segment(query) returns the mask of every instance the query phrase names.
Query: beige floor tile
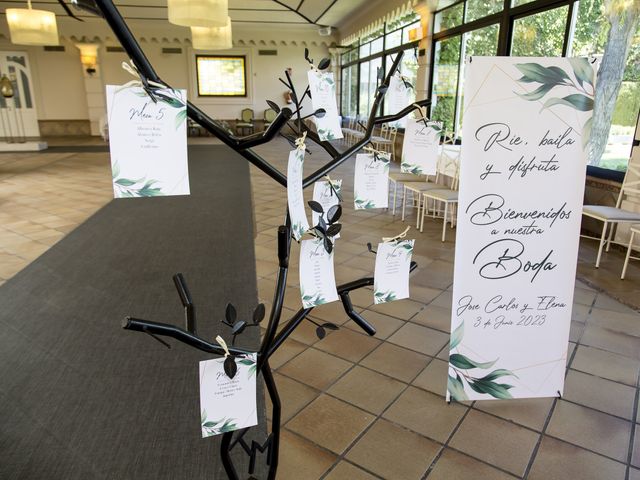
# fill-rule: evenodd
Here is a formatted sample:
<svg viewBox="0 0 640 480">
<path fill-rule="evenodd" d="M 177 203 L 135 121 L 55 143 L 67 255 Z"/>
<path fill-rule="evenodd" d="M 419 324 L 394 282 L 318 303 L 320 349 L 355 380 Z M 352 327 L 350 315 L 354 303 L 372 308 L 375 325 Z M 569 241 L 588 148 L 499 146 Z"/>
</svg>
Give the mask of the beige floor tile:
<svg viewBox="0 0 640 480">
<path fill-rule="evenodd" d="M 437 306 L 435 305 L 428 305 L 427 307 L 411 318 L 411 322 L 419 324 L 445 332 L 450 332 L 451 320 L 451 309 Z"/>
<path fill-rule="evenodd" d="M 542 431 L 545 422 L 548 416 L 554 400 L 553 398 L 533 398 L 531 399 L 522 399 L 476 402 L 473 408 L 495 415 L 499 417 L 519 424 L 538 431 Z"/>
<path fill-rule="evenodd" d="M 406 386 L 405 384 L 401 382 L 363 367 L 356 366 L 333 385 L 328 391 L 328 393 L 372 413 L 379 414 L 397 397 Z"/>
<path fill-rule="evenodd" d="M 287 423 L 288 429 L 335 453 L 340 454 L 375 420 L 375 416 L 335 398 L 322 394 Z"/>
<path fill-rule="evenodd" d="M 349 329 L 344 328 L 333 332 L 325 338 L 315 344 L 315 348 L 345 359 L 354 362 L 358 362 L 381 343 L 381 341 L 365 334 L 361 334 Z"/>
<path fill-rule="evenodd" d="M 359 363 L 364 366 L 380 372 L 402 381 L 409 382 L 413 380 L 429 361 L 427 357 L 416 352 L 409 350 L 387 343 L 383 343 L 363 360 Z"/>
<path fill-rule="evenodd" d="M 370 309 L 377 312 L 404 320 L 408 320 L 412 317 L 424 307 L 422 303 L 407 299 L 385 303 L 371 306 Z"/>
<path fill-rule="evenodd" d="M 503 472 L 461 453 L 451 449 L 447 448 L 438 460 L 428 477 L 429 480 L 507 480 L 517 478 L 509 474 Z"/>
<path fill-rule="evenodd" d="M 546 434 L 602 454 L 620 461 L 625 461 L 627 457 L 631 423 L 606 414 L 561 400 L 557 404 L 547 430 Z"/>
<path fill-rule="evenodd" d="M 374 480 L 377 478 L 361 469 L 348 462 L 343 460 L 334 467 L 325 478 L 325 480 Z"/>
<path fill-rule="evenodd" d="M 589 316 L 588 320 L 590 324 L 597 325 L 607 329 L 635 336 L 640 336 L 640 313 L 624 313 L 615 311 L 593 308 Z"/>
<path fill-rule="evenodd" d="M 307 348 L 307 345 L 289 338 L 276 350 L 269 360 L 272 369 L 277 369 Z"/>
<path fill-rule="evenodd" d="M 438 443 L 429 440 L 380 418 L 346 455 L 347 459 L 388 480 L 420 480 L 441 447 Z"/>
<path fill-rule="evenodd" d="M 640 360 L 640 338 L 619 333 L 607 330 L 597 326 L 588 325 L 585 330 L 581 340 L 582 344 L 595 347 L 612 352 Z"/>
<path fill-rule="evenodd" d="M 636 385 L 640 368 L 640 361 L 628 357 L 582 345 L 578 347 L 576 354 L 570 368 L 632 386 Z"/>
<path fill-rule="evenodd" d="M 636 389 L 628 386 L 598 377 L 573 370 L 569 370 L 565 381 L 564 398 L 569 401 L 593 408 L 604 412 L 631 420 L 633 419 L 633 412 Z"/>
<path fill-rule="evenodd" d="M 315 307 L 311 313 L 314 318 L 318 318 L 324 321 L 333 323 L 337 325 L 342 325 L 350 319 L 345 312 L 343 305 L 341 301 L 337 301 Z"/>
<path fill-rule="evenodd" d="M 278 480 L 317 480 L 334 464 L 337 458 L 334 454 L 318 447 L 311 442 L 302 438 L 297 435 L 282 429 L 281 433 L 279 463 L 277 477 Z"/>
<path fill-rule="evenodd" d="M 630 468 L 628 480 L 640 480 L 640 469 Z"/>
<path fill-rule="evenodd" d="M 448 362 L 435 358 L 427 366 L 415 379 L 412 383 L 415 386 L 431 392 L 443 397 L 446 395 L 447 385 Z"/>
<path fill-rule="evenodd" d="M 364 319 L 376 329 L 376 338 L 383 340 L 387 338 L 405 324 L 405 321 L 401 320 L 376 312 L 369 310 L 364 310 L 359 312 Z M 349 328 L 358 331 L 362 331 L 359 326 L 350 320 L 344 325 Z"/>
<path fill-rule="evenodd" d="M 467 410 L 466 406 L 456 403 L 447 404 L 443 397 L 410 386 L 387 410 L 382 416 L 387 419 L 444 444 Z"/>
<path fill-rule="evenodd" d="M 640 429 L 636 425 L 635 434 L 631 463 L 633 465 L 640 468 Z"/>
<path fill-rule="evenodd" d="M 283 425 L 318 396 L 320 392 L 308 386 L 284 376 L 276 374 L 274 376 L 281 402 L 281 419 Z M 271 406 L 270 398 L 265 388 L 265 396 L 267 408 L 267 418 L 271 419 Z"/>
<path fill-rule="evenodd" d="M 539 434 L 524 428 L 478 411 L 472 410 L 463 421 L 461 425 L 454 435 L 449 445 L 454 448 L 519 476 L 523 475 L 538 439 Z"/>
<path fill-rule="evenodd" d="M 427 355 L 434 356 L 449 342 L 449 334 L 423 326 L 408 322 L 390 337 L 387 341 L 409 349 L 414 350 Z"/>
<path fill-rule="evenodd" d="M 351 367 L 351 363 L 338 358 L 323 352 L 311 348 L 306 350 L 280 368 L 279 372 L 317 389 L 322 390 L 326 389 Z"/>
<path fill-rule="evenodd" d="M 535 480 L 569 479 L 582 480 L 625 480 L 625 465 L 561 441 L 546 436 L 542 441 L 537 455 L 533 463 L 528 479 Z"/>
</svg>

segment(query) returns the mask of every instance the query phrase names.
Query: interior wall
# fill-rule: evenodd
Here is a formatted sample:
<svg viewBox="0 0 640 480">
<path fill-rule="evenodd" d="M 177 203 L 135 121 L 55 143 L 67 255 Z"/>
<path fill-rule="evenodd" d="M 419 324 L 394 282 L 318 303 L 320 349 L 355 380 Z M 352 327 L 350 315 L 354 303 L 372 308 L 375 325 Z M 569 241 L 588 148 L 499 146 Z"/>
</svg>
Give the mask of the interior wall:
<svg viewBox="0 0 640 480">
<path fill-rule="evenodd" d="M 311 58 L 317 62 L 324 57 L 329 57 L 328 46 L 336 40 L 331 37 L 320 37 L 314 28 L 304 28 L 275 25 L 271 28 L 255 29 L 245 25 L 234 29 L 234 49 L 217 52 L 223 54 L 241 53 L 247 57 L 248 97 L 224 98 L 198 97 L 196 88 L 195 51 L 191 48 L 188 29 L 173 26 L 165 22 L 154 21 L 130 25 L 145 53 L 162 79 L 172 86 L 187 89 L 190 100 L 209 115 L 222 120 L 239 119 L 242 108 L 253 108 L 256 119 L 262 119 L 268 98 L 281 106 L 287 105 L 284 98 L 285 86 L 277 79 L 284 76 L 284 69 L 291 67 L 294 81 L 301 93 L 306 88 L 308 64 L 304 58 L 304 47 L 309 48 Z M 128 59 L 124 52 L 107 52 L 105 47 L 119 45 L 103 21 L 76 23 L 61 19 L 59 29 L 64 52 L 45 51 L 43 47 L 26 47 L 11 45 L 5 25 L 0 25 L 0 48 L 7 50 L 27 51 L 34 76 L 34 87 L 39 120 L 89 120 L 89 113 L 84 70 L 80 62 L 80 54 L 75 44 L 79 42 L 99 43 L 98 74 L 104 84 L 123 84 L 133 79 L 130 74 L 123 70 L 121 64 Z M 161 53 L 164 47 L 181 48 L 183 52 L 176 54 Z M 276 50 L 278 55 L 260 55 L 259 50 Z"/>
</svg>

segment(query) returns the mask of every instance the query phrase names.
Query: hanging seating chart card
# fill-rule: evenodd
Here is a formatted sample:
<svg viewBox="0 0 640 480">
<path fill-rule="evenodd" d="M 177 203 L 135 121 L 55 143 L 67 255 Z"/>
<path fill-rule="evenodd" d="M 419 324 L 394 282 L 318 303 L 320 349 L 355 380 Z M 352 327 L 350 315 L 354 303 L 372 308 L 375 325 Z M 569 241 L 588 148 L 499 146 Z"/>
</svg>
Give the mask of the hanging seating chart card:
<svg viewBox="0 0 640 480">
<path fill-rule="evenodd" d="M 333 251 L 329 254 L 325 248 L 323 239 L 319 238 L 304 240 L 301 243 L 299 265 L 299 274 L 302 303 L 304 308 L 309 308 L 338 300 L 338 296 L 335 279 L 333 257 Z"/>
<path fill-rule="evenodd" d="M 290 152 L 288 162 L 287 185 L 288 206 L 291 219 L 292 233 L 295 239 L 299 241 L 304 234 L 309 228 L 308 220 L 306 214 L 304 202 L 302 182 L 303 184 L 303 170 L 305 151 L 303 148 L 298 148 Z"/>
<path fill-rule="evenodd" d="M 389 87 L 385 96 L 385 102 L 388 114 L 396 114 L 405 108 L 411 103 L 409 94 L 412 87 L 406 82 L 400 74 L 395 74 L 390 79 Z M 399 128 L 404 128 L 407 122 L 407 118 L 406 116 L 392 123 Z"/>
<path fill-rule="evenodd" d="M 429 121 L 425 119 L 409 119 L 406 126 L 403 144 L 401 170 L 404 173 L 411 173 L 417 175 L 435 175 L 436 171 L 439 154 L 439 145 L 443 123 L 439 122 Z"/>
<path fill-rule="evenodd" d="M 402 240 L 398 241 L 384 242 L 378 244 L 376 256 L 374 276 L 374 300 L 375 304 L 384 303 L 405 298 L 409 298 L 409 277 L 411 260 L 414 244 L 414 240 Z"/>
<path fill-rule="evenodd" d="M 201 429 L 203 438 L 216 435 L 257 425 L 256 368 L 256 354 L 250 354 L 240 358 L 235 358 L 236 368 L 235 374 L 232 379 L 226 374 L 224 366 L 225 358 L 217 358 L 200 362 L 200 393 L 201 415 Z"/>
<path fill-rule="evenodd" d="M 335 80 L 332 72 L 322 72 L 311 69 L 308 73 L 308 78 L 312 103 L 312 108 L 316 111 L 319 109 L 325 109 L 325 114 L 320 117 L 314 117 L 316 123 L 318 135 L 321 141 L 342 139 L 343 137 L 337 105 Z"/>
<path fill-rule="evenodd" d="M 388 208 L 388 182 L 389 171 L 390 155 L 385 152 L 378 152 L 369 154 L 360 154 L 356 155 L 354 186 L 354 205 L 356 210 L 361 209 Z"/>
<path fill-rule="evenodd" d="M 330 222 L 327 215 L 331 207 L 340 203 L 339 195 L 341 190 L 342 180 L 332 180 L 330 185 L 328 180 L 314 182 L 313 200 L 317 201 L 323 208 L 324 212 L 323 217 L 326 223 Z M 317 225 L 321 214 L 312 210 L 312 221 L 313 225 Z M 341 234 L 337 233 L 334 238 L 339 238 Z"/>
<path fill-rule="evenodd" d="M 156 102 L 141 88 L 133 86 L 128 87 L 110 85 L 106 87 L 110 149 L 114 198 L 146 197 L 190 194 L 187 159 L 186 110 L 186 90 L 159 89 L 154 91 Z"/>
<path fill-rule="evenodd" d="M 457 234 L 456 241 L 449 368 L 447 397 L 457 400 L 498 399 L 559 396 L 563 390 L 573 298 L 586 167 L 586 145 L 592 116 L 595 72 L 588 59 L 560 58 L 472 57 L 466 67 L 464 119 Z"/>
</svg>

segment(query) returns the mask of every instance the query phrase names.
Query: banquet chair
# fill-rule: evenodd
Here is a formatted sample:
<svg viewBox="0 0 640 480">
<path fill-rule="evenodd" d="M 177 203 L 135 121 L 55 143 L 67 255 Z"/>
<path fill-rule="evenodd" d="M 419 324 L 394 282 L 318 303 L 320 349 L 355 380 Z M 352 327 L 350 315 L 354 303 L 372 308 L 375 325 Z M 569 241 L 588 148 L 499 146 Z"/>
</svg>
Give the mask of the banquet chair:
<svg viewBox="0 0 640 480">
<path fill-rule="evenodd" d="M 598 252 L 596 260 L 595 267 L 599 269 L 603 248 L 606 242 L 606 247 L 605 252 L 609 251 L 611 243 L 618 243 L 627 247 L 628 244 L 615 241 L 615 231 L 618 224 L 631 224 L 640 223 L 640 212 L 626 210 L 621 207 L 623 200 L 630 200 L 636 203 L 640 203 L 640 160 L 633 161 L 635 157 L 640 159 L 640 155 L 634 155 L 632 154 L 615 206 L 595 205 L 584 205 L 582 215 L 603 222 L 603 226 L 599 242 Z M 593 237 L 584 236 L 588 238 L 595 238 Z"/>
<path fill-rule="evenodd" d="M 444 174 L 445 172 L 452 173 L 452 183 L 450 188 L 437 188 L 422 192 L 423 201 L 422 214 L 420 220 L 420 231 L 423 232 L 425 214 L 428 208 L 428 201 L 432 200 L 434 204 L 433 213 L 434 219 L 436 215 L 435 204 L 444 204 L 443 217 L 442 242 L 446 241 L 446 227 L 449 215 L 449 221 L 452 229 L 455 226 L 456 216 L 455 210 L 458 202 L 459 173 L 460 153 L 460 149 L 443 148 L 440 164 Z"/>
<path fill-rule="evenodd" d="M 634 246 L 633 244 L 634 240 L 636 234 L 640 235 L 640 224 L 633 224 L 630 229 L 630 234 L 631 234 L 628 247 L 626 256 L 621 275 L 621 279 L 625 278 L 627 267 L 630 259 L 640 260 L 640 257 L 631 256 L 631 252 Z"/>
</svg>

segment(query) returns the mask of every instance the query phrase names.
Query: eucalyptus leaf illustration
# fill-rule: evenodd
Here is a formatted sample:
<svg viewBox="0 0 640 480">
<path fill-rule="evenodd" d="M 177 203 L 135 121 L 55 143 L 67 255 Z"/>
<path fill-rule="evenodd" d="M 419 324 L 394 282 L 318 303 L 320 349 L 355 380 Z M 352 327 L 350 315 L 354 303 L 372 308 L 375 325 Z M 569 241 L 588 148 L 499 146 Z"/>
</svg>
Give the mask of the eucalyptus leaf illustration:
<svg viewBox="0 0 640 480">
<path fill-rule="evenodd" d="M 148 180 L 144 177 L 137 179 L 132 179 L 124 177 L 119 177 L 120 173 L 120 168 L 118 162 L 115 162 L 112 171 L 112 176 L 115 195 L 118 198 L 151 197 L 164 195 L 161 188 L 154 186 L 159 182 L 156 180 Z"/>
<path fill-rule="evenodd" d="M 460 346 L 464 336 L 464 321 L 451 333 L 449 363 L 455 374 L 455 377 L 449 372 L 447 386 L 449 394 L 453 400 L 462 401 L 469 399 L 465 390 L 465 382 L 475 392 L 489 395 L 495 398 L 504 399 L 513 398 L 509 391 L 514 386 L 509 384 L 496 382 L 497 379 L 510 376 L 517 377 L 512 371 L 502 368 L 496 369 L 482 376 L 469 372 L 477 369 L 484 370 L 489 369 L 498 361 L 484 362 L 475 361 L 466 356 L 459 353 L 453 353 L 453 350 Z"/>
<path fill-rule="evenodd" d="M 334 140 L 337 138 L 336 137 L 333 132 L 329 129 L 321 128 L 318 129 L 318 134 L 320 138 L 323 141 L 330 140 Z"/>
<path fill-rule="evenodd" d="M 366 199 L 361 198 L 358 194 L 359 193 L 355 192 L 354 197 L 354 205 L 356 210 L 359 209 L 371 209 L 376 208 L 375 204 L 372 200 Z"/>
<path fill-rule="evenodd" d="M 237 420 L 230 418 L 223 418 L 217 421 L 209 420 L 207 417 L 206 409 L 201 412 L 201 427 L 204 434 L 208 437 L 217 435 L 228 432 L 233 431 L 237 429 Z"/>
<path fill-rule="evenodd" d="M 401 164 L 401 172 L 404 173 L 410 173 L 415 175 L 419 175 L 423 174 L 423 170 L 422 166 L 414 164 L 404 162 L 402 163 Z"/>
<path fill-rule="evenodd" d="M 176 115 L 175 120 L 175 129 L 177 130 L 185 121 L 187 117 L 187 111 L 188 110 L 184 109 L 179 111 Z"/>
<path fill-rule="evenodd" d="M 397 296 L 395 292 L 391 290 L 390 290 L 382 292 L 383 291 L 376 291 L 374 294 L 374 303 L 377 304 L 385 303 L 390 302 L 395 300 Z"/>
<path fill-rule="evenodd" d="M 558 106 L 565 106 L 581 112 L 588 112 L 594 109 L 594 71 L 592 66 L 586 58 L 572 58 L 568 60 L 575 80 L 564 70 L 556 66 L 545 67 L 535 62 L 516 64 L 516 68 L 522 73 L 522 77 L 517 80 L 521 83 L 540 83 L 538 87 L 530 92 L 524 93 L 514 92 L 521 98 L 528 101 L 540 101 L 557 87 L 568 87 L 573 89 L 577 92 L 561 97 L 549 97 L 544 102 L 541 111 Z M 591 131 L 590 118 L 583 127 L 582 134 L 582 141 L 583 149 L 587 148 Z"/>
<path fill-rule="evenodd" d="M 248 373 L 248 378 L 252 378 L 253 376 L 256 372 L 257 368 L 257 364 L 256 363 L 253 359 L 249 358 L 244 358 L 238 361 L 238 363 L 249 367 L 247 371 Z"/>
</svg>

